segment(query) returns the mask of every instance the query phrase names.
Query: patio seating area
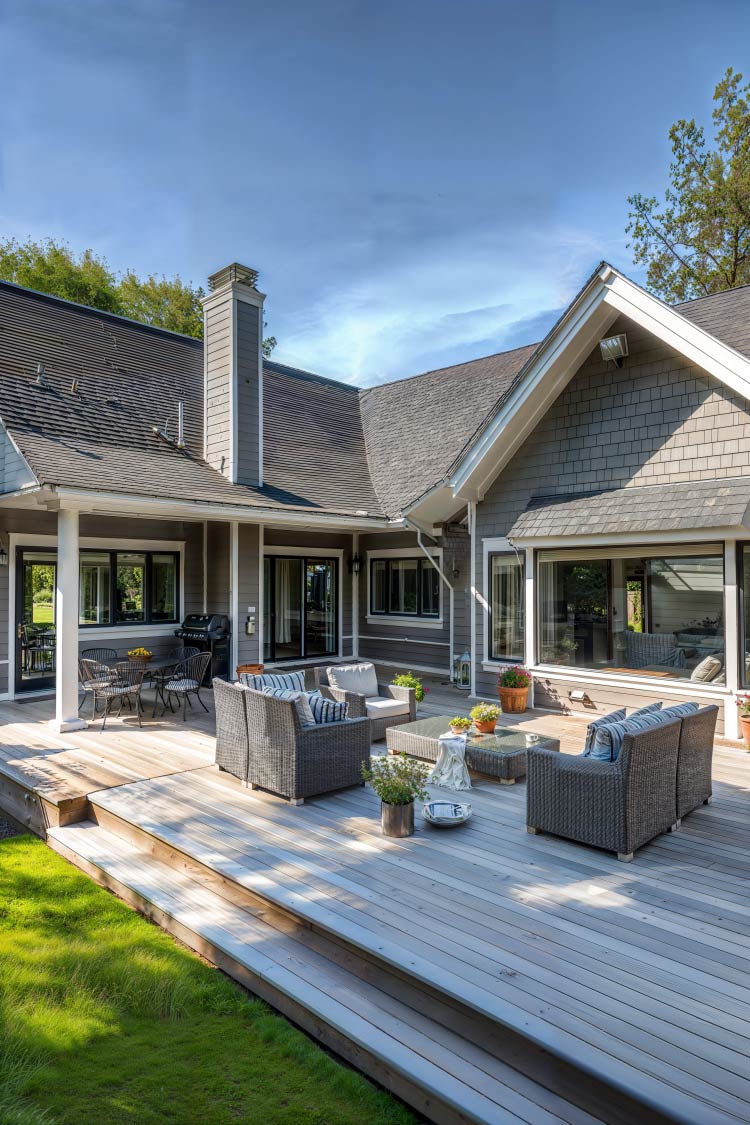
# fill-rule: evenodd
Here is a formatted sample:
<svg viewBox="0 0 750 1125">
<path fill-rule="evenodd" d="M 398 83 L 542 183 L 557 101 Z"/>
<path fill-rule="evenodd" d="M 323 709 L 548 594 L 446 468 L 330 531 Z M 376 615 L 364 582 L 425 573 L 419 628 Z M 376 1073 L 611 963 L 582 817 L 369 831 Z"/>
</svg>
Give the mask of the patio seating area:
<svg viewBox="0 0 750 1125">
<path fill-rule="evenodd" d="M 746 1121 L 750 1113 L 750 1083 L 745 1076 L 750 1012 L 747 865 L 750 757 L 717 742 L 713 778 L 714 803 L 693 811 L 676 833 L 659 836 L 624 866 L 611 854 L 552 836 L 526 834 L 526 782 L 506 787 L 491 777 L 474 777 L 472 821 L 450 832 L 426 826 L 418 814 L 416 835 L 403 841 L 382 838 L 375 794 L 359 786 L 307 800 L 299 809 L 263 791 L 250 791 L 215 766 L 214 713 L 165 714 L 139 727 L 134 713 L 59 736 L 47 724 L 54 705 L 37 700 L 0 707 L 0 803 L 66 856 L 435 1121 Z M 562 755 L 580 752 L 586 724 L 584 719 L 529 712 L 501 718 L 501 723 L 560 740 Z M 435 682 L 419 716 L 467 711 L 466 697 Z"/>
</svg>

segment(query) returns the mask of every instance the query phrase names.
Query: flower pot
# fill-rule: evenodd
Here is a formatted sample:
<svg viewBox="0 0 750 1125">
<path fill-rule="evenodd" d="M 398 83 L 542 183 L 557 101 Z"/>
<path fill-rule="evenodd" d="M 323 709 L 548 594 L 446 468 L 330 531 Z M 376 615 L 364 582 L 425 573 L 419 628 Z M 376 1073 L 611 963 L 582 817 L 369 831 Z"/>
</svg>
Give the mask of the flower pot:
<svg viewBox="0 0 750 1125">
<path fill-rule="evenodd" d="M 501 708 L 503 713 L 520 713 L 525 711 L 527 707 L 529 688 L 527 687 L 514 688 L 498 687 L 498 694 L 500 701 Z"/>
<path fill-rule="evenodd" d="M 413 801 L 405 805 L 392 805 L 381 801 L 381 824 L 383 835 L 395 838 L 404 838 L 414 834 L 414 805 Z"/>
<path fill-rule="evenodd" d="M 130 662 L 135 663 L 142 663 L 146 664 L 150 662 L 153 654 L 146 656 L 137 656 L 129 657 Z"/>
<path fill-rule="evenodd" d="M 456 727 L 450 726 L 450 730 L 452 734 L 457 735 L 462 735 L 467 734 L 470 728 L 460 727 Z"/>
<path fill-rule="evenodd" d="M 497 724 L 497 719 L 485 721 L 474 720 L 474 726 L 477 732 L 481 734 L 493 734 Z"/>
<path fill-rule="evenodd" d="M 739 718 L 742 735 L 746 749 L 750 752 L 750 715 L 740 715 Z"/>
</svg>

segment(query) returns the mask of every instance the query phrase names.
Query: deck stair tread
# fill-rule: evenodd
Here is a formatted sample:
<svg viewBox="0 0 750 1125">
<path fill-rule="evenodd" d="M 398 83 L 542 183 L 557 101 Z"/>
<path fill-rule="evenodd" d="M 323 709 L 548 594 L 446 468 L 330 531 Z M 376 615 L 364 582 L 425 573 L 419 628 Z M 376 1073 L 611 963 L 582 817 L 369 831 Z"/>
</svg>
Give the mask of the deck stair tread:
<svg viewBox="0 0 750 1125">
<path fill-rule="evenodd" d="M 458 1120 L 500 1123 L 595 1125 L 596 1119 L 432 1019 L 422 1010 L 381 989 L 344 967 L 337 945 L 317 936 L 314 941 L 292 932 L 269 913 L 229 899 L 91 821 L 49 830 L 49 843 L 67 858 L 100 870 L 113 888 L 127 887 L 183 926 L 224 951 L 228 956 L 335 1027 L 362 1048 L 379 1056 L 384 1063 L 418 1081 L 437 1101 L 455 1110 Z"/>
<path fill-rule="evenodd" d="M 659 882 L 663 869 L 678 870 L 693 846 L 689 830 L 673 846 L 671 865 L 649 852 L 643 865 L 644 898 L 637 902 L 623 892 L 624 869 L 605 854 L 578 850 L 576 861 L 543 847 L 534 847 L 518 832 L 510 845 L 502 819 L 512 814 L 518 827 L 517 796 L 499 804 L 496 794 L 477 785 L 470 800 L 487 814 L 472 821 L 470 833 L 443 834 L 438 849 L 422 833 L 408 841 L 377 841 L 372 795 L 359 789 L 293 810 L 274 799 L 248 793 L 211 769 L 129 785 L 89 795 L 95 815 L 122 820 L 258 896 L 445 994 L 451 1000 L 521 1034 L 547 1051 L 674 1120 L 703 1123 L 749 1120 L 750 1084 L 746 1069 L 749 957 L 747 943 L 748 903 L 722 902 L 730 921 L 717 928 L 699 905 L 724 896 L 723 888 L 708 885 L 697 895 L 692 918 L 686 919 L 669 879 Z M 454 893 L 461 926 L 429 907 L 437 888 Z M 717 860 L 723 872 L 735 849 L 717 844 Z M 584 895 L 571 880 L 571 863 L 590 890 Z"/>
</svg>

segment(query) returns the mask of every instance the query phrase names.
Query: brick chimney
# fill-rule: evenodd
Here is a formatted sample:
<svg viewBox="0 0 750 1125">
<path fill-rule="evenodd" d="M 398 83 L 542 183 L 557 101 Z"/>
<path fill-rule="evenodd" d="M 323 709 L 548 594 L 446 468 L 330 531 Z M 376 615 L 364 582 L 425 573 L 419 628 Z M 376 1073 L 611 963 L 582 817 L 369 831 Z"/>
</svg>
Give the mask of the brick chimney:
<svg viewBox="0 0 750 1125">
<path fill-rule="evenodd" d="M 206 460 L 232 482 L 256 486 L 263 484 L 263 424 L 262 343 L 264 295 L 256 287 L 258 272 L 237 263 L 233 263 L 209 277 L 209 293 L 203 300 L 204 322 L 204 443 Z"/>
</svg>

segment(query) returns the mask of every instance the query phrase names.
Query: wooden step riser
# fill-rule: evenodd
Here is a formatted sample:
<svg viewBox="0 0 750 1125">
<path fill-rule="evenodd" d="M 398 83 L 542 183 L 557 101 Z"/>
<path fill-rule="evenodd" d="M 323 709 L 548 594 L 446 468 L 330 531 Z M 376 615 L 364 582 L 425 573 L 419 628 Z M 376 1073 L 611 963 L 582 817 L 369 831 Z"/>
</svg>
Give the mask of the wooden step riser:
<svg viewBox="0 0 750 1125">
<path fill-rule="evenodd" d="M 423 981 L 418 981 L 336 934 L 318 927 L 212 870 L 190 856 L 96 804 L 95 798 L 91 801 L 92 817 L 102 828 L 120 837 L 154 859 L 198 879 L 202 885 L 231 902 L 248 907 L 266 922 L 286 934 L 290 934 L 357 976 L 417 1010 L 425 1012 L 433 1019 L 583 1110 L 613 1125 L 630 1125 L 636 1120 L 643 1125 L 665 1125 L 668 1119 L 554 1055 L 510 1028 L 505 1027 Z"/>
<path fill-rule="evenodd" d="M 49 845 L 61 856 L 140 913 L 277 1010 L 317 1042 L 405 1102 L 428 1120 L 439 1125 L 472 1125 L 472 1119 L 456 1111 L 454 1107 L 438 1101 L 405 1076 L 394 1071 L 379 1058 L 348 1038 L 288 995 L 248 969 L 225 951 L 176 919 L 141 894 L 68 847 L 61 841 L 50 838 Z"/>
</svg>

